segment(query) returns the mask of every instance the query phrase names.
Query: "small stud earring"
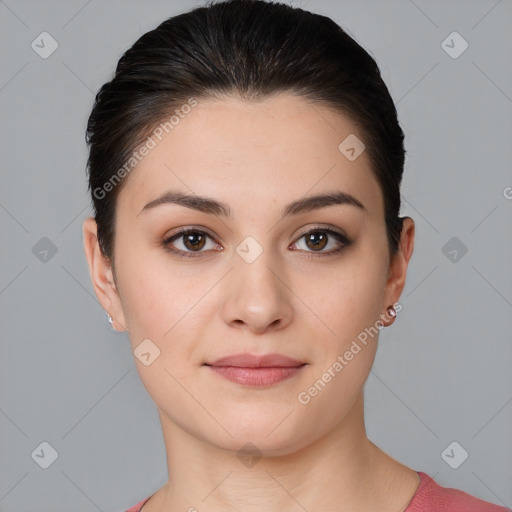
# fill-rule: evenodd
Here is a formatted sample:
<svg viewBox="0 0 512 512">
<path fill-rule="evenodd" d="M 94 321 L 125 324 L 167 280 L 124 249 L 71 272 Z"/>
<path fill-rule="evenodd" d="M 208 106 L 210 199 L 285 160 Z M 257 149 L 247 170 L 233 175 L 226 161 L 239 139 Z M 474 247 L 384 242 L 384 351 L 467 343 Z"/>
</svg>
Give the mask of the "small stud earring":
<svg viewBox="0 0 512 512">
<path fill-rule="evenodd" d="M 397 312 L 394 306 L 395 305 L 391 305 L 387 307 L 386 311 L 386 315 L 383 316 L 384 326 L 389 327 L 394 321 L 397 315 Z"/>
<path fill-rule="evenodd" d="M 113 320 L 109 313 L 107 312 L 105 312 L 105 314 L 107 318 L 109 325 L 111 329 L 112 330 L 117 332 L 113 325 Z"/>
<path fill-rule="evenodd" d="M 386 311 L 388 315 L 389 316 L 395 318 L 397 314 L 397 312 L 394 306 L 393 305 L 389 305 Z"/>
</svg>

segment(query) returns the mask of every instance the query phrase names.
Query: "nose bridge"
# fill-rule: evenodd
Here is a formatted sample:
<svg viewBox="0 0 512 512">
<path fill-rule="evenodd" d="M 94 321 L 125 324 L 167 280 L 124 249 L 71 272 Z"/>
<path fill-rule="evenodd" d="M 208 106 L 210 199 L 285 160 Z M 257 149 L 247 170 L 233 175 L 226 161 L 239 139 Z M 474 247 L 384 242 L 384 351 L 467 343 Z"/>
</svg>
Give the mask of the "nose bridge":
<svg viewBox="0 0 512 512">
<path fill-rule="evenodd" d="M 265 246 L 270 242 L 271 236 L 264 237 L 266 241 L 257 241 L 256 236 L 247 236 L 236 248 L 233 257 L 233 269 L 229 275 L 229 284 L 223 306 L 224 321 L 233 325 L 243 323 L 250 329 L 256 331 L 263 331 L 271 325 L 283 327 L 290 320 L 292 313 L 291 305 L 289 301 L 283 267 L 275 256 L 277 252 L 274 247 Z"/>
<path fill-rule="evenodd" d="M 253 297 L 260 293 L 281 295 L 282 282 L 278 277 L 279 272 L 282 272 L 282 267 L 276 257 L 277 251 L 275 247 L 271 246 L 271 237 L 269 236 L 262 240 L 262 236 L 259 236 L 259 242 L 254 235 L 248 235 L 236 248 L 236 252 L 233 256 L 235 268 L 234 271 L 236 281 L 242 285 L 251 286 Z M 266 299 L 271 300 L 270 294 Z"/>
</svg>

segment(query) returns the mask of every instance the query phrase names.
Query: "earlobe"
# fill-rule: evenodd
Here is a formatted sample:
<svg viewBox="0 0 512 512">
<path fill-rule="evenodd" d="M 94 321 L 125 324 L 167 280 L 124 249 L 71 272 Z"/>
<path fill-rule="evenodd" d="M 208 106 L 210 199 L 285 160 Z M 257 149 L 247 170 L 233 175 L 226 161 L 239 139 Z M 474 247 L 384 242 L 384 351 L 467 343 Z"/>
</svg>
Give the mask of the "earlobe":
<svg viewBox="0 0 512 512">
<path fill-rule="evenodd" d="M 394 305 L 392 304 L 387 307 L 385 315 L 381 315 L 381 319 L 383 322 L 385 326 L 390 326 L 394 321 L 397 315 L 397 311 Z"/>
<path fill-rule="evenodd" d="M 398 253 L 392 259 L 388 272 L 388 278 L 386 286 L 385 299 L 384 307 L 386 306 L 398 303 L 405 284 L 408 265 L 413 253 L 415 229 L 415 224 L 412 218 L 404 216 L 403 221 Z M 392 319 L 387 325 L 391 325 L 396 316 L 391 315 Z"/>
<path fill-rule="evenodd" d="M 124 317 L 122 310 L 119 296 L 115 283 L 110 261 L 103 254 L 99 245 L 97 237 L 97 225 L 94 217 L 89 217 L 83 223 L 83 246 L 89 269 L 90 276 L 95 293 L 103 309 L 112 317 L 114 323 L 119 323 L 124 326 Z"/>
</svg>

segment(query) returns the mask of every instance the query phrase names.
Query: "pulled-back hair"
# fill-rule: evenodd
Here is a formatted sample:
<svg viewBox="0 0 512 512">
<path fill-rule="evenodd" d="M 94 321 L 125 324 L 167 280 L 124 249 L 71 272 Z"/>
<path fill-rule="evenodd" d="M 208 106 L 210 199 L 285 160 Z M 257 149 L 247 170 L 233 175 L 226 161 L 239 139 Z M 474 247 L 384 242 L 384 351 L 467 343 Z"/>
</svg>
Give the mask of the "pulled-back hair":
<svg viewBox="0 0 512 512">
<path fill-rule="evenodd" d="M 206 5 L 168 19 L 142 36 L 120 58 L 113 79 L 102 86 L 97 95 L 87 126 L 89 184 L 98 228 L 98 241 L 104 256 L 113 261 L 117 197 L 129 177 L 127 163 L 153 130 L 163 121 L 199 99 L 211 97 L 236 96 L 245 101 L 257 101 L 281 92 L 293 93 L 346 115 L 361 134 L 372 169 L 383 194 L 387 235 L 390 254 L 397 253 L 402 223 L 400 216 L 400 187 L 405 159 L 404 134 L 398 122 L 395 106 L 374 59 L 351 37 L 330 18 L 284 4 L 255 0 L 229 0 Z"/>
</svg>

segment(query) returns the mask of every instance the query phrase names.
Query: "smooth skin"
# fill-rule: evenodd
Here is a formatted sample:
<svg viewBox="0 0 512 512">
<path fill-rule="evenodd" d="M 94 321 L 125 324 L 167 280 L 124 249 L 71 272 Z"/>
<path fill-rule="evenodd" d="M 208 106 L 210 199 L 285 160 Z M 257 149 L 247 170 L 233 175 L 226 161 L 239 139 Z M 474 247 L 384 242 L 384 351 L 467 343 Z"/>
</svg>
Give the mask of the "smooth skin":
<svg viewBox="0 0 512 512">
<path fill-rule="evenodd" d="M 399 302 L 414 244 L 414 220 L 405 217 L 399 252 L 390 260 L 386 236 L 383 196 L 365 152 L 351 162 L 337 147 L 351 133 L 365 140 L 352 123 L 341 114 L 286 92 L 255 102 L 232 97 L 198 100 L 198 105 L 133 169 L 117 203 L 114 266 L 102 255 L 96 237 L 96 223 L 91 216 L 83 224 L 84 247 L 95 292 L 103 308 L 113 317 L 116 330 L 128 332 L 132 350 L 148 338 L 161 352 L 149 366 L 134 358 L 142 382 L 158 408 L 167 454 L 169 481 L 144 504 L 143 512 L 173 512 L 191 510 L 214 512 L 372 511 L 403 512 L 420 484 L 417 473 L 384 453 L 367 438 L 364 422 L 363 387 L 374 361 L 379 336 L 370 337 L 367 345 L 306 404 L 298 402 L 299 392 L 307 391 L 350 346 L 359 334 L 383 318 L 389 305 Z M 240 351 L 254 354 L 277 353 L 308 363 L 296 376 L 268 387 L 255 388 L 228 381 L 203 364 Z M 170 203 L 143 210 L 145 205 L 169 190 L 204 196 L 226 203 L 232 211 L 229 219 Z M 280 219 L 281 210 L 290 202 L 316 194 L 336 191 L 352 194 L 365 206 L 364 210 L 348 204 L 329 206 Z M 196 257 L 180 257 L 168 251 L 164 242 L 181 228 L 191 227 L 207 232 L 206 238 L 181 236 L 167 245 Z M 330 235 L 316 246 L 304 233 L 329 228 L 345 234 L 353 243 L 345 246 Z M 248 236 L 252 237 L 264 251 L 250 264 L 236 250 Z M 236 453 L 250 441 L 263 455 L 252 467 L 242 462 Z"/>
</svg>

